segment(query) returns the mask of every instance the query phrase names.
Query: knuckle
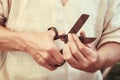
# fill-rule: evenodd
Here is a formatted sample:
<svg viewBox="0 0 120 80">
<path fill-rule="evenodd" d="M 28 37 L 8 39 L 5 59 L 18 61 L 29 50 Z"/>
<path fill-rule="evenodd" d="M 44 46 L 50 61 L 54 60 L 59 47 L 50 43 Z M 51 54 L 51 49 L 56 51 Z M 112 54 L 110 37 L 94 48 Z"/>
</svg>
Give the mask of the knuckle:
<svg viewBox="0 0 120 80">
<path fill-rule="evenodd" d="M 75 56 L 79 55 L 78 54 L 78 52 L 71 53 Z"/>
<path fill-rule="evenodd" d="M 50 52 L 54 50 L 54 47 L 53 46 L 49 46 L 48 48 L 47 46 L 47 51 Z"/>
<path fill-rule="evenodd" d="M 38 57 L 37 56 L 33 56 L 33 58 L 36 62 L 38 59 Z"/>
<path fill-rule="evenodd" d="M 79 47 L 79 50 L 84 51 L 85 51 L 85 48 L 83 47 Z"/>
<path fill-rule="evenodd" d="M 44 60 L 46 61 L 50 61 L 50 55 L 46 54 L 48 55 L 44 56 Z"/>
<path fill-rule="evenodd" d="M 32 54 L 32 57 L 36 60 L 40 59 L 39 58 L 39 55 L 37 54 Z"/>
<path fill-rule="evenodd" d="M 38 63 L 38 64 L 42 65 L 42 66 L 46 64 L 46 62 L 42 59 L 40 58 L 36 60 Z"/>
<path fill-rule="evenodd" d="M 75 49 L 72 50 L 72 53 L 76 55 L 79 51 L 79 50 L 75 48 Z"/>
<path fill-rule="evenodd" d="M 35 61 L 39 63 L 40 61 L 39 56 L 36 55 L 33 57 Z"/>
<path fill-rule="evenodd" d="M 76 43 L 80 43 L 80 41 L 75 38 Z"/>
<path fill-rule="evenodd" d="M 68 61 L 72 59 L 72 55 L 71 55 L 67 57 L 66 58 L 67 62 Z"/>
<path fill-rule="evenodd" d="M 57 63 L 60 64 L 61 64 L 65 61 L 63 60 L 61 60 Z"/>
<path fill-rule="evenodd" d="M 92 58 L 91 60 L 91 64 L 95 64 L 97 62 L 97 58 Z"/>
</svg>

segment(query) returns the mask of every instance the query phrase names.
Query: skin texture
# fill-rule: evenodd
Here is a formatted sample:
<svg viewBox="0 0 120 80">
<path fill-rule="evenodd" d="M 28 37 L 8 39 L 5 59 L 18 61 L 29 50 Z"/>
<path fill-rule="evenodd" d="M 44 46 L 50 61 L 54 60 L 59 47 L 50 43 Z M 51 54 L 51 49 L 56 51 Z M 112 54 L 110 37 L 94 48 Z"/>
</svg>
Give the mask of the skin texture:
<svg viewBox="0 0 120 80">
<path fill-rule="evenodd" d="M 89 44 L 86 45 L 82 43 L 81 42 L 75 34 L 68 34 L 68 43 L 66 43 L 63 49 L 63 55 L 60 53 L 55 44 L 53 39 L 54 39 L 55 34 L 52 30 L 40 33 L 32 33 L 20 32 L 12 31 L 7 29 L 2 26 L 0 26 L 0 49 L 4 51 L 23 51 L 31 55 L 35 60 L 38 64 L 52 71 L 58 68 L 56 67 L 59 67 L 54 65 L 59 65 L 63 63 L 65 59 L 67 63 L 68 63 L 74 68 L 88 72 L 94 72 L 102 68 L 104 68 L 110 66 L 114 64 L 118 61 L 120 60 L 120 57 L 117 55 L 120 55 L 120 44 L 118 43 L 116 43 L 110 42 L 103 45 L 97 50 L 94 48 Z M 81 35 L 85 36 L 85 32 L 81 32 Z"/>
<path fill-rule="evenodd" d="M 4 50 L 13 51 L 23 51 L 31 55 L 35 60 L 38 64 L 50 70 L 54 70 L 57 69 L 57 66 L 54 65 L 59 65 L 63 63 L 64 61 L 62 54 L 60 53 L 55 44 L 53 39 L 55 35 L 55 34 L 52 30 L 40 33 L 34 33 L 18 32 L 8 30 L 1 26 L 0 29 L 0 49 L 4 51 Z"/>
<path fill-rule="evenodd" d="M 74 34 L 69 34 L 68 37 L 69 42 L 66 44 L 65 45 L 63 49 L 63 51 L 64 59 L 73 67 L 77 69 L 82 70 L 88 72 L 94 72 L 102 68 L 104 68 L 110 66 L 114 64 L 118 61 L 120 60 L 120 57 L 117 55 L 120 55 L 120 44 L 111 42 L 107 43 L 103 45 L 97 50 L 94 48 L 92 48 L 90 44 L 85 45 L 80 41 L 79 41 L 78 37 Z M 84 34 L 83 32 L 82 34 Z"/>
<path fill-rule="evenodd" d="M 102 68 L 104 68 L 110 66 L 114 64 L 118 61 L 120 60 L 120 57 L 117 55 L 120 55 L 120 44 L 111 42 L 107 43 L 103 45 L 97 50 L 90 46 L 92 45 L 88 44 L 86 45 L 82 43 L 81 42 L 75 34 L 69 34 L 68 37 L 68 43 L 66 43 L 63 49 L 63 55 L 61 55 L 61 54 L 55 45 L 53 38 L 54 38 L 55 34 L 52 30 L 40 33 L 33 33 L 19 32 L 11 31 L 7 29 L 2 26 L 0 26 L 0 49 L 4 51 L 4 50 L 13 51 L 23 51 L 31 55 L 35 60 L 38 64 L 52 71 L 53 70 L 57 69 L 57 67 L 59 67 L 54 65 L 59 65 L 63 63 L 65 59 L 67 63 L 68 63 L 73 67 L 79 70 L 83 70 L 87 72 L 94 72 Z M 81 35 L 85 36 L 85 33 L 83 32 L 81 32 Z M 50 44 L 47 44 L 48 43 Z"/>
</svg>

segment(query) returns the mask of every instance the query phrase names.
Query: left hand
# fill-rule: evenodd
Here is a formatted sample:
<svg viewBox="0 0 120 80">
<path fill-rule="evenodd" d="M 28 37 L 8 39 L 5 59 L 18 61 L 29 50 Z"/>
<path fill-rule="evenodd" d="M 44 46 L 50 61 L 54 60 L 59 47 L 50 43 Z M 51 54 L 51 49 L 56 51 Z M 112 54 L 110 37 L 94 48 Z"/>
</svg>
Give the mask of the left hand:
<svg viewBox="0 0 120 80">
<path fill-rule="evenodd" d="M 77 69 L 82 70 L 88 72 L 94 72 L 98 70 L 98 65 L 99 67 L 98 63 L 99 61 L 99 56 L 97 51 L 93 48 L 86 44 L 86 45 L 81 42 L 75 34 L 69 34 L 68 37 L 68 43 L 66 44 L 65 45 L 63 49 L 63 55 L 66 61 L 73 67 Z"/>
</svg>

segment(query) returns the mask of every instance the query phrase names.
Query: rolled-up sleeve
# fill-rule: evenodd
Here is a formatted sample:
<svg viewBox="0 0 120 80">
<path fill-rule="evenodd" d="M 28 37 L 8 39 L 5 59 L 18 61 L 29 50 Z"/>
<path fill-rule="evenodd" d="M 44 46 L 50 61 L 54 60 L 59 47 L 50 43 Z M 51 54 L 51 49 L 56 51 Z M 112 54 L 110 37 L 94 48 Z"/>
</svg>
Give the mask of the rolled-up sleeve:
<svg viewBox="0 0 120 80">
<path fill-rule="evenodd" d="M 8 0 L 0 0 L 0 25 L 5 26 L 5 22 L 7 17 L 8 17 L 8 13 L 9 9 Z M 4 54 L 0 49 L 0 71 L 1 69 L 1 68 L 5 59 L 6 55 L 7 54 Z"/>
<path fill-rule="evenodd" d="M 4 15 L 3 4 L 1 0 L 0 1 L 0 25 L 3 25 L 4 23 Z"/>
<path fill-rule="evenodd" d="M 0 25 L 5 25 L 5 22 L 8 17 L 11 5 L 11 0 L 0 0 Z"/>
<path fill-rule="evenodd" d="M 113 0 L 115 1 L 113 6 L 110 6 L 112 10 L 111 9 L 112 14 L 111 12 L 112 15 L 106 26 L 104 28 L 103 33 L 101 37 L 100 44 L 99 42 L 99 47 L 104 44 L 109 42 L 113 42 L 120 43 L 120 0 Z M 109 16 L 108 14 L 107 16 Z"/>
</svg>

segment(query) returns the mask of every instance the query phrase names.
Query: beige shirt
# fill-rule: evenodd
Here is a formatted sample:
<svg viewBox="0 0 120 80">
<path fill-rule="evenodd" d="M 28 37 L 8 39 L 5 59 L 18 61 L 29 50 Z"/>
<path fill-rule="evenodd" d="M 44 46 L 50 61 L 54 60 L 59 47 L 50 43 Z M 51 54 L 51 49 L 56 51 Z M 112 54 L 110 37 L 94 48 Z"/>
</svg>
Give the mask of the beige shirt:
<svg viewBox="0 0 120 80">
<path fill-rule="evenodd" d="M 85 14 L 89 14 L 90 16 L 86 23 L 85 24 L 80 31 L 83 30 L 85 31 L 87 36 L 92 37 L 96 37 L 97 39 L 92 43 L 94 47 L 98 47 L 103 44 L 109 42 L 115 42 L 120 43 L 120 0 L 68 0 L 67 4 L 63 7 L 60 0 L 12 0 L 12 2 L 8 2 L 8 0 L 0 0 L 0 23 L 3 25 L 6 18 L 6 22 L 5 25 L 8 29 L 17 31 L 36 32 L 41 32 L 46 31 L 49 27 L 53 26 L 57 28 L 59 30 L 65 31 L 67 33 L 78 19 L 80 15 Z M 102 80 L 101 75 L 102 74 L 98 71 L 94 73 L 86 73 L 86 72 L 74 69 L 67 64 L 67 63 L 60 67 L 56 70 L 52 72 L 37 64 L 30 55 L 23 52 L 18 51 L 14 51 L 10 52 L 11 51 L 4 51 L 6 52 L 1 52 L 0 59 L 0 80 L 89 80 Z M 62 45 L 60 41 L 56 41 L 56 46 L 57 44 L 59 49 L 64 46 Z M 9 3 L 11 3 L 11 9 L 9 4 Z M 6 54 L 6 55 L 1 54 L 3 53 Z"/>
</svg>

